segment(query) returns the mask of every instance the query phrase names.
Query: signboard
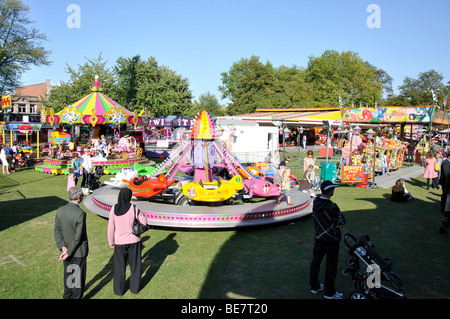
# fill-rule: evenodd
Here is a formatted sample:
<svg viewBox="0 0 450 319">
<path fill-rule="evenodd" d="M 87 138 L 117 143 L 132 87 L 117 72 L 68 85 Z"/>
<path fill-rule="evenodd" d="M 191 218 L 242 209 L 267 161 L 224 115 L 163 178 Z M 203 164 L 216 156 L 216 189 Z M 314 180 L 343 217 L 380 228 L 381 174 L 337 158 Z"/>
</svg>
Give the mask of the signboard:
<svg viewBox="0 0 450 319">
<path fill-rule="evenodd" d="M 417 106 L 415 107 L 379 107 L 375 108 L 371 107 L 351 108 L 342 108 L 341 111 L 342 120 L 345 122 L 372 123 L 397 123 L 401 122 L 408 123 L 428 123 L 432 122 L 435 110 L 435 106 Z"/>
<path fill-rule="evenodd" d="M 343 166 L 342 169 L 342 177 L 341 182 L 344 183 L 362 183 L 364 180 L 364 166 Z"/>
<path fill-rule="evenodd" d="M 7 130 L 16 131 L 39 131 L 41 128 L 41 124 L 39 123 L 7 123 Z"/>
</svg>

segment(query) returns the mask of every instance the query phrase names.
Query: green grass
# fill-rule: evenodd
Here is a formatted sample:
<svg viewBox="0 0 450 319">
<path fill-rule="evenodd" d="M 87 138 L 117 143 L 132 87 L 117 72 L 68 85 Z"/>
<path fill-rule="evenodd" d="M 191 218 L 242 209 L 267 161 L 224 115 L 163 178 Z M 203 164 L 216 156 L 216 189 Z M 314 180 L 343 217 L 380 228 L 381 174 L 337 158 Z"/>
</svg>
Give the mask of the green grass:
<svg viewBox="0 0 450 319">
<path fill-rule="evenodd" d="M 310 216 L 291 223 L 265 227 L 220 231 L 196 231 L 173 229 L 150 229 L 143 237 L 143 283 L 141 292 L 136 296 L 127 291 L 122 298 L 174 298 L 322 298 L 309 293 L 309 264 L 312 256 L 313 238 L 313 221 Z M 404 203 L 391 203 L 388 198 L 390 191 L 386 189 L 361 189 L 344 186 L 337 189 L 333 200 L 339 205 L 348 222 L 342 229 L 343 233 L 349 232 L 355 235 L 369 234 L 380 254 L 385 257 L 392 256 L 394 268 L 405 282 L 407 298 L 448 298 L 450 294 L 450 279 L 448 249 L 450 242 L 450 235 L 441 235 L 437 233 L 442 218 L 439 208 L 440 190 L 426 191 L 424 178 L 418 176 L 407 183 L 416 200 Z M 25 169 L 9 175 L 0 175 L 0 299 L 19 298 L 61 298 L 63 289 L 63 270 L 53 238 L 54 219 L 57 208 L 67 202 L 66 187 L 67 176 L 37 173 L 32 169 Z M 88 212 L 87 217 L 87 227 L 90 249 L 87 264 L 88 268 L 85 298 L 120 298 L 113 294 L 112 281 L 112 250 L 108 245 L 106 236 L 107 220 Z M 351 279 L 337 274 L 336 287 L 347 296 L 354 290 Z M 341 242 L 339 270 L 345 266 L 345 260 L 348 256 L 346 246 Z M 12 262 L 12 255 L 24 265 Z"/>
</svg>

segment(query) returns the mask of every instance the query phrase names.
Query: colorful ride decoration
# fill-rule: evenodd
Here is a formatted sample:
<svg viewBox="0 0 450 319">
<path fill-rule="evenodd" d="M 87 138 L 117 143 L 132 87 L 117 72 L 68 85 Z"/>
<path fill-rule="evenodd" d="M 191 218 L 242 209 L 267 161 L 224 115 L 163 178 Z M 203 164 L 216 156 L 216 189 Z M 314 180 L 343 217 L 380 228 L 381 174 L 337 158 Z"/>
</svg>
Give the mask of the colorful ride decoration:
<svg viewBox="0 0 450 319">
<path fill-rule="evenodd" d="M 154 196 L 158 195 L 162 193 L 176 181 L 175 179 L 168 180 L 163 173 L 156 178 L 148 178 L 147 176 L 143 176 L 132 178 L 129 182 L 128 186 L 132 191 L 133 196 L 140 198 L 150 198 Z"/>
<path fill-rule="evenodd" d="M 125 160 L 129 158 L 138 158 L 142 156 L 143 150 L 143 149 L 137 146 L 136 139 L 132 136 L 127 136 L 129 137 L 124 137 L 120 138 L 117 144 L 114 148 L 115 155 L 116 154 L 118 154 Z"/>
<path fill-rule="evenodd" d="M 341 113 L 342 121 L 356 123 L 399 123 L 403 122 L 408 123 L 429 123 L 433 121 L 436 108 L 435 106 L 400 107 L 387 106 L 385 107 L 367 107 L 355 108 L 345 107 L 341 109 Z M 445 118 L 442 114 L 439 118 Z"/>
<path fill-rule="evenodd" d="M 189 198 L 196 201 L 207 202 L 214 202 L 223 201 L 227 200 L 233 196 L 239 191 L 243 189 L 242 180 L 242 176 L 236 175 L 230 180 L 216 180 L 212 182 L 207 182 L 197 181 L 191 182 L 182 186 L 181 190 L 184 195 Z"/>
<path fill-rule="evenodd" d="M 90 89 L 93 92 L 55 114 L 52 109 L 44 109 L 41 112 L 41 122 L 51 124 L 69 124 L 67 125 L 84 124 L 94 126 L 102 124 L 115 124 L 115 125 L 127 123 L 134 125 L 140 124 L 142 121 L 139 116 L 123 107 L 102 93 L 102 87 L 100 86 L 98 76 L 96 76 L 94 86 Z"/>
<path fill-rule="evenodd" d="M 270 181 L 258 176 L 252 174 L 225 145 L 218 137 L 214 121 L 209 113 L 202 111 L 195 119 L 189 141 L 182 142 L 171 154 L 167 159 L 158 166 L 155 176 L 161 174 L 164 169 L 168 169 L 165 175 L 168 180 L 174 179 L 177 172 L 181 172 L 193 176 L 193 181 L 182 187 L 181 190 L 185 196 L 193 200 L 198 201 L 218 202 L 231 197 L 241 190 L 247 193 L 250 198 L 254 196 L 267 197 L 279 196 L 280 193 L 279 188 Z M 219 174 L 221 170 L 226 170 L 231 177 L 230 181 L 213 176 Z M 192 189 L 197 194 L 203 194 L 204 197 L 198 196 L 192 196 L 187 193 Z M 220 193 L 227 189 L 227 195 L 223 197 Z M 186 159 L 190 159 L 189 163 L 185 162 Z"/>
</svg>

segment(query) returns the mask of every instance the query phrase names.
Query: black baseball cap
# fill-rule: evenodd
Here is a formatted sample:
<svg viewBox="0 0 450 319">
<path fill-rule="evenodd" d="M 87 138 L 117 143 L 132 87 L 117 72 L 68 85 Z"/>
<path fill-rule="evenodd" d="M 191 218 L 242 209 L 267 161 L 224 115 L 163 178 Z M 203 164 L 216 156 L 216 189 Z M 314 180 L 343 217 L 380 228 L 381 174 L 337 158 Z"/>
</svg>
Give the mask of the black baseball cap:
<svg viewBox="0 0 450 319">
<path fill-rule="evenodd" d="M 335 184 L 329 180 L 325 180 L 327 181 L 322 182 L 320 188 L 322 192 L 329 190 L 331 188 L 335 188 L 339 186 L 338 184 Z"/>
</svg>

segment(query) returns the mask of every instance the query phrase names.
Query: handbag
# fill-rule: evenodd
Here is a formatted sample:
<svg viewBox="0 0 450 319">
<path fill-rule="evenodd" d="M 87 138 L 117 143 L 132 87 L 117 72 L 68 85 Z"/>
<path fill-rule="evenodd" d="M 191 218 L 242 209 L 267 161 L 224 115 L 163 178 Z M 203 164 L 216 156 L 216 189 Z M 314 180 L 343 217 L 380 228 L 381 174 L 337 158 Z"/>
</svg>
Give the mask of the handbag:
<svg viewBox="0 0 450 319">
<path fill-rule="evenodd" d="M 134 211 L 134 219 L 132 227 L 132 232 L 134 236 L 140 237 L 140 235 L 149 229 L 150 229 L 150 225 L 146 224 L 147 225 L 143 225 L 137 218 L 136 207 L 137 206 L 133 205 Z"/>
<path fill-rule="evenodd" d="M 435 162 L 435 168 L 434 166 L 435 170 L 436 171 L 440 171 L 440 163 L 439 162 Z"/>
</svg>

